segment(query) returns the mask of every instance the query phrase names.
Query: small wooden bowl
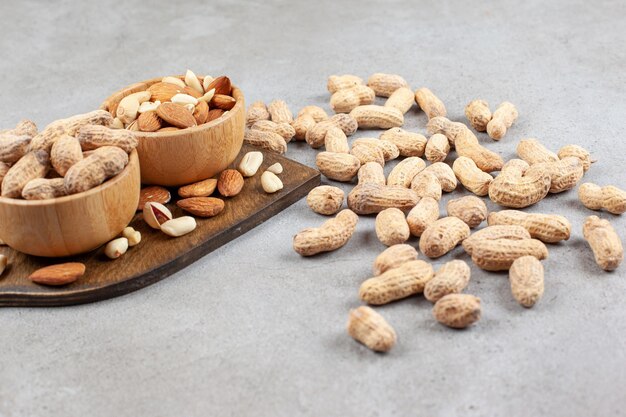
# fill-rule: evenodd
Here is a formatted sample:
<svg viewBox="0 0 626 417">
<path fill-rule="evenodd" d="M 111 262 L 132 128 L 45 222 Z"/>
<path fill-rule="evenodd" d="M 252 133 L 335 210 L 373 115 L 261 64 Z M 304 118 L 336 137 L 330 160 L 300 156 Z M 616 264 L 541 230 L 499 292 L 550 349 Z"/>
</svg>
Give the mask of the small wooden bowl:
<svg viewBox="0 0 626 417">
<path fill-rule="evenodd" d="M 135 132 L 139 142 L 138 149 L 141 171 L 141 183 L 167 186 L 181 186 L 213 177 L 225 169 L 235 160 L 242 146 L 245 128 L 245 106 L 243 92 L 233 85 L 233 96 L 237 101 L 234 107 L 225 115 L 217 119 L 199 126 L 168 132 Z M 161 82 L 162 78 L 155 78 L 126 87 L 107 98 L 100 108 L 114 114 L 120 100 L 130 94 L 145 90 L 154 83 Z"/>
<path fill-rule="evenodd" d="M 135 214 L 139 200 L 140 186 L 140 170 L 137 150 L 130 154 L 129 162 L 122 172 L 99 186 L 82 193 L 46 200 L 23 200 L 0 197 L 0 238 L 15 250 L 31 255 L 47 257 L 62 257 L 80 254 L 93 250 L 117 236 L 130 222 Z"/>
</svg>

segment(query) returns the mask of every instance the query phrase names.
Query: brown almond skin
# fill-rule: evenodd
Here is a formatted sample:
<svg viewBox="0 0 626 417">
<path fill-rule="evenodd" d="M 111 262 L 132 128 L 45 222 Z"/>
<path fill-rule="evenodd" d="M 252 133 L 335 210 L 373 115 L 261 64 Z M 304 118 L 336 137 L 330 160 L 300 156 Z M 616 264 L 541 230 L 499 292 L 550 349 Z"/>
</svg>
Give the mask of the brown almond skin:
<svg viewBox="0 0 626 417">
<path fill-rule="evenodd" d="M 217 119 L 223 115 L 224 114 L 224 110 L 220 109 L 210 109 L 207 116 L 206 122 L 209 122 Z"/>
<path fill-rule="evenodd" d="M 200 197 L 207 197 L 213 194 L 217 186 L 217 179 L 208 179 L 187 185 L 179 188 L 178 195 L 183 198 Z"/>
<path fill-rule="evenodd" d="M 193 197 L 180 200 L 176 203 L 178 207 L 198 217 L 212 217 L 217 215 L 222 212 L 225 206 L 224 201 L 218 198 L 210 197 Z"/>
<path fill-rule="evenodd" d="M 193 116 L 196 120 L 197 124 L 200 125 L 206 123 L 209 115 L 209 107 L 207 103 L 203 101 L 199 101 L 195 108 L 194 113 L 193 111 Z"/>
<path fill-rule="evenodd" d="M 232 109 L 236 103 L 236 101 L 234 98 L 227 95 L 219 94 L 215 94 L 211 101 L 211 107 L 215 107 L 226 111 Z"/>
<path fill-rule="evenodd" d="M 139 201 L 137 210 L 141 211 L 147 202 L 156 202 L 162 204 L 167 204 L 171 199 L 171 194 L 166 188 L 158 186 L 149 186 L 141 189 Z"/>
<path fill-rule="evenodd" d="M 30 280 L 38 284 L 53 286 L 57 286 L 66 285 L 76 281 L 81 276 L 85 273 L 86 266 L 81 263 L 65 263 L 63 264 L 53 265 L 39 269 L 32 273 L 29 277 Z"/>
<path fill-rule="evenodd" d="M 226 197 L 230 197 L 235 196 L 242 190 L 244 183 L 244 179 L 241 173 L 234 169 L 227 169 L 221 173 L 218 179 L 217 186 L 218 190 L 222 196 Z"/>
<path fill-rule="evenodd" d="M 176 127 L 185 128 L 196 126 L 196 121 L 192 113 L 183 106 L 176 103 L 167 102 L 160 104 L 156 111 L 157 115 L 167 123 Z"/>
<path fill-rule="evenodd" d="M 207 88 L 207 91 L 210 91 L 211 89 L 215 89 L 215 94 L 230 95 L 232 91 L 232 87 L 230 79 L 226 76 L 219 76 L 212 81 Z"/>
</svg>

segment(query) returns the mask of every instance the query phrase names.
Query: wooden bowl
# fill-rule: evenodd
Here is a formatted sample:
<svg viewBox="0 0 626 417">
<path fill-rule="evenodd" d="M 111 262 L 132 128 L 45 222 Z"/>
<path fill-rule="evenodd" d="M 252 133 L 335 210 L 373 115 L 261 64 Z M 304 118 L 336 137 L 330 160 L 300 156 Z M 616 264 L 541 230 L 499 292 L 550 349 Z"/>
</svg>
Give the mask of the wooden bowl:
<svg viewBox="0 0 626 417">
<path fill-rule="evenodd" d="M 130 154 L 129 162 L 122 172 L 99 186 L 82 193 L 46 200 L 25 200 L 0 197 L 0 238 L 15 250 L 31 255 L 47 257 L 64 257 L 87 252 L 95 249 L 118 235 L 130 222 L 135 214 L 139 200 L 140 186 L 140 170 L 137 150 Z"/>
<path fill-rule="evenodd" d="M 215 120 L 195 127 L 167 132 L 135 132 L 139 142 L 138 149 L 141 171 L 141 183 L 167 186 L 178 186 L 192 183 L 213 177 L 225 169 L 235 160 L 242 146 L 245 128 L 245 106 L 243 92 L 233 85 L 233 96 L 237 101 L 234 107 L 225 115 Z M 154 83 L 161 82 L 162 78 L 156 78 L 131 85 L 111 95 L 100 107 L 114 114 L 120 100 L 130 94 L 145 90 Z"/>
</svg>

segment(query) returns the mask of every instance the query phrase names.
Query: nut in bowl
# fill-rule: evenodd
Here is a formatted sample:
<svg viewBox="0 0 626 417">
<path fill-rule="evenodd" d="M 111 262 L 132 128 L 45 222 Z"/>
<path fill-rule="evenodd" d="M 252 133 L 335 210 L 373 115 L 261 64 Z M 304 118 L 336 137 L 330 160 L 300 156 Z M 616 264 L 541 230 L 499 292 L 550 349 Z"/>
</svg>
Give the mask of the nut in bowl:
<svg viewBox="0 0 626 417">
<path fill-rule="evenodd" d="M 138 155 L 135 149 L 136 143 L 133 132 L 123 132 L 109 128 L 113 119 L 106 111 L 99 110 L 55 121 L 39 132 L 32 121 L 28 132 L 11 130 L 0 133 L 0 161 L 4 168 L 0 176 L 0 238 L 15 250 L 31 255 L 49 257 L 63 257 L 87 252 L 97 248 L 121 232 L 133 218 L 139 197 L 140 175 Z M 14 146 L 16 134 L 27 146 Z"/>
<path fill-rule="evenodd" d="M 228 77 L 198 77 L 190 71 L 184 76 L 171 76 L 156 78 L 131 85 L 113 94 L 102 104 L 101 109 L 108 111 L 116 118 L 114 123 L 119 128 L 133 130 L 139 142 L 137 147 L 141 168 L 141 183 L 168 186 L 178 186 L 192 183 L 213 177 L 228 167 L 239 154 L 243 141 L 245 126 L 245 106 L 243 93 L 236 87 L 231 85 Z"/>
</svg>

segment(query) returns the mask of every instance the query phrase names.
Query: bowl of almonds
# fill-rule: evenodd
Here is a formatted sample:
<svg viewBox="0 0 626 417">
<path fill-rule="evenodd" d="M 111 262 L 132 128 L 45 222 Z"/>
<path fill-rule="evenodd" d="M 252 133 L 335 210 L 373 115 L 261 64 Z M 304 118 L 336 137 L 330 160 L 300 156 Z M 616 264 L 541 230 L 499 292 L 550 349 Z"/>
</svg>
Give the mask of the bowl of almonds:
<svg viewBox="0 0 626 417">
<path fill-rule="evenodd" d="M 111 113 L 115 127 L 133 131 L 138 139 L 138 149 L 142 183 L 166 186 L 178 186 L 192 183 L 213 177 L 228 167 L 238 155 L 242 146 L 245 126 L 245 106 L 243 92 L 233 85 L 228 77 L 197 76 L 189 69 L 184 76 L 166 76 L 133 84 L 122 89 L 106 99 L 100 108 Z"/>
<path fill-rule="evenodd" d="M 107 242 L 120 233 L 133 218 L 139 200 L 140 182 L 139 158 L 136 150 L 137 140 L 133 132 L 110 128 L 113 119 L 107 111 L 98 110 L 52 122 L 40 132 L 32 121 L 21 121 L 15 128 L 0 132 L 0 238 L 13 249 L 31 255 L 47 257 L 63 257 L 88 252 Z"/>
</svg>

